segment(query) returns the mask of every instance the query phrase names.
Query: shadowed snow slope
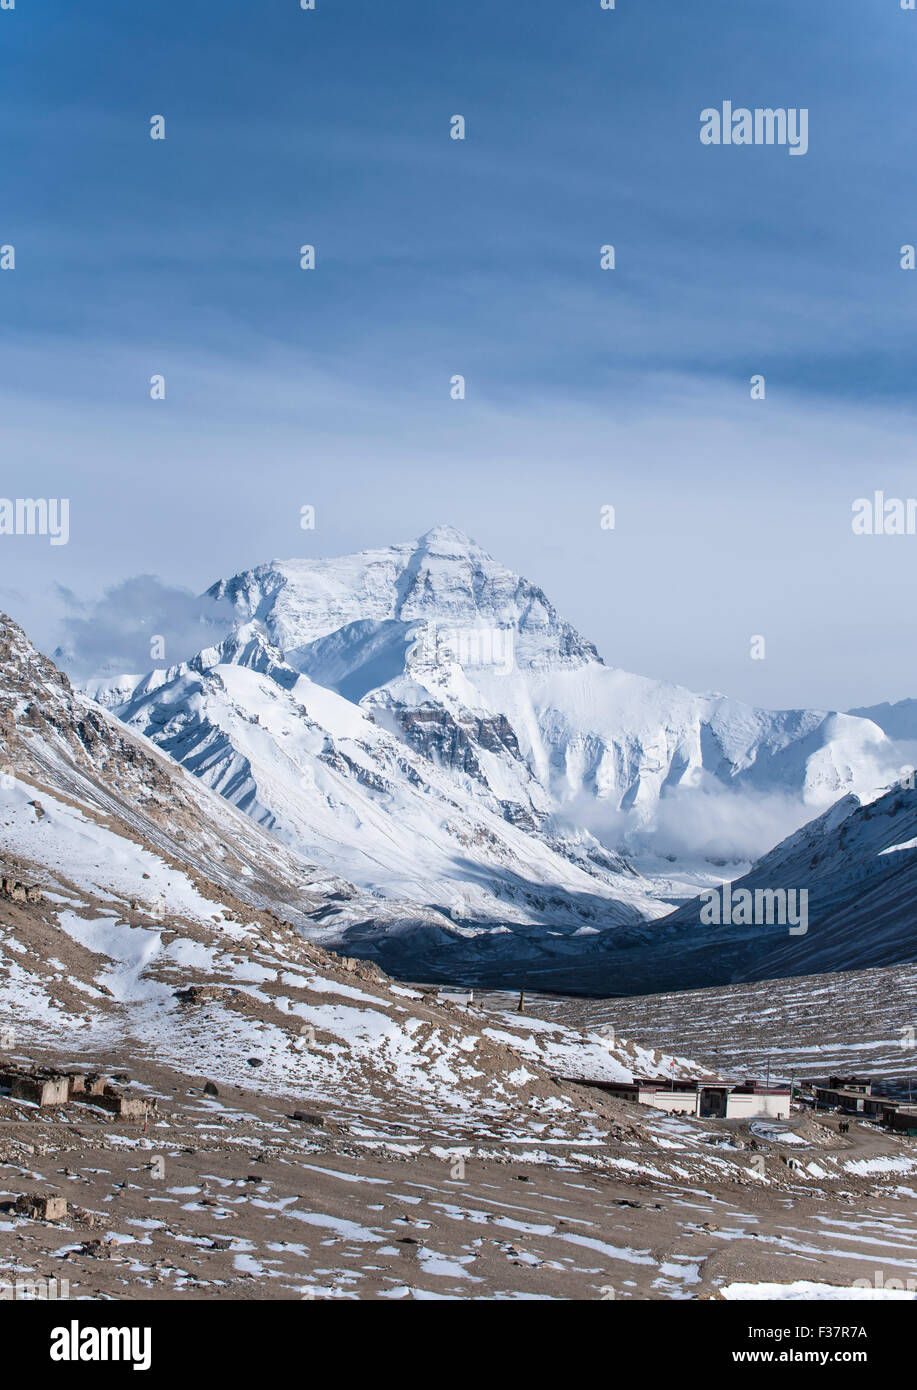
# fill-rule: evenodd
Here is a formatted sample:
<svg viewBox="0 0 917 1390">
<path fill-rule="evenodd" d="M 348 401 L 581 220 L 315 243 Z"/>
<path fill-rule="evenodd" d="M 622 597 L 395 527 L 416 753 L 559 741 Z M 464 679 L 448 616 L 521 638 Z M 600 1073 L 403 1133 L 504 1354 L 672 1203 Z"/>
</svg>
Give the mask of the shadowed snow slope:
<svg viewBox="0 0 917 1390">
<path fill-rule="evenodd" d="M 652 931 L 624 932 L 608 938 L 603 963 L 590 965 L 588 987 L 636 993 L 862 969 L 917 961 L 917 930 L 913 906 L 917 889 L 917 792 L 902 784 L 867 805 L 851 794 L 786 839 L 729 887 L 730 921 L 707 925 L 709 900 L 696 899 L 654 926 Z M 799 918 L 799 896 L 791 898 L 793 921 L 780 919 L 779 901 L 769 896 L 783 890 L 806 894 L 805 918 Z M 721 890 L 718 915 L 723 917 Z"/>
</svg>

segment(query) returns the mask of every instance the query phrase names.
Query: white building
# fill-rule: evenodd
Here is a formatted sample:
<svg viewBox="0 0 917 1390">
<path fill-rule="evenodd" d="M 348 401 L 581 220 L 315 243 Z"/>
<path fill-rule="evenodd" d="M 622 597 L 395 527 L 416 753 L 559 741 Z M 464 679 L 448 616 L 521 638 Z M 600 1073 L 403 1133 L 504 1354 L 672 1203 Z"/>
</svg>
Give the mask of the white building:
<svg viewBox="0 0 917 1390">
<path fill-rule="evenodd" d="M 673 1113 L 689 1114 L 702 1118 L 742 1119 L 759 1117 L 788 1118 L 790 1114 L 790 1087 L 764 1087 L 753 1081 L 735 1083 L 718 1080 L 702 1081 L 656 1078 L 638 1078 L 629 1083 L 587 1082 L 621 1098 Z"/>
</svg>

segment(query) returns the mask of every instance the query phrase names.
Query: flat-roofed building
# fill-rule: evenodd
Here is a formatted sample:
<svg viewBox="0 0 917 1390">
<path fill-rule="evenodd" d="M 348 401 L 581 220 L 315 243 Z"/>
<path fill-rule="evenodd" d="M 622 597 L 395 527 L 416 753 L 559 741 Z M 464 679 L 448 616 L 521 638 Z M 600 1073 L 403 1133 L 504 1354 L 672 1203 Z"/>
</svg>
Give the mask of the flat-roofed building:
<svg viewBox="0 0 917 1390">
<path fill-rule="evenodd" d="M 740 1119 L 762 1117 L 789 1118 L 791 1094 L 789 1086 L 762 1086 L 752 1079 L 739 1083 L 710 1078 L 700 1081 L 688 1079 L 636 1078 L 630 1082 L 591 1081 L 565 1077 L 584 1085 L 594 1086 L 618 1097 L 672 1113 L 690 1114 L 702 1118 Z"/>
</svg>

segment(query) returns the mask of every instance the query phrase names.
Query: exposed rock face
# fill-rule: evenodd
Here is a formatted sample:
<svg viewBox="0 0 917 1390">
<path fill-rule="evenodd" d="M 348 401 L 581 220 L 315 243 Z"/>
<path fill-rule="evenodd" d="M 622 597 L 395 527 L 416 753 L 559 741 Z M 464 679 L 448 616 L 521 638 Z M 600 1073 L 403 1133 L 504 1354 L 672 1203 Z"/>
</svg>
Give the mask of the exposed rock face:
<svg viewBox="0 0 917 1390">
<path fill-rule="evenodd" d="M 7 616 L 0 613 L 0 749 L 8 771 L 13 770 L 27 750 L 19 731 L 41 735 L 63 747 L 87 767 L 105 767 L 112 777 L 148 801 L 155 801 L 157 791 L 169 797 L 172 782 L 160 761 L 146 752 L 79 692 L 75 692 L 67 676 L 33 647 L 20 628 Z M 30 802 L 39 821 L 45 813 L 41 801 L 35 798 Z"/>
<path fill-rule="evenodd" d="M 484 780 L 478 753 L 480 749 L 522 760 L 515 732 L 504 715 L 476 716 L 470 712 L 461 720 L 440 706 L 427 704 L 412 709 L 396 708 L 395 716 L 408 744 L 426 756 L 434 759 L 444 766 Z"/>
</svg>

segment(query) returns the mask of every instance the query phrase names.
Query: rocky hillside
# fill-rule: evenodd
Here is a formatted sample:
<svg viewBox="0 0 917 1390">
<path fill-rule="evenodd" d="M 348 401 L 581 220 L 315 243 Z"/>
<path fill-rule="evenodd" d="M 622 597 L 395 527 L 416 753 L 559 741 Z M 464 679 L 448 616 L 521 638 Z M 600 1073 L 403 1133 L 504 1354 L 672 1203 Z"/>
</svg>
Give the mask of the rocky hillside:
<svg viewBox="0 0 917 1390">
<path fill-rule="evenodd" d="M 4 884 L 0 902 L 0 1021 L 7 1053 L 57 1046 L 89 1067 L 98 1054 L 153 1058 L 178 1069 L 299 1096 L 348 1095 L 358 1105 L 397 1095 L 447 1110 L 551 1103 L 572 1116 L 576 1108 L 553 1078 L 559 1074 L 613 1078 L 649 1070 L 669 1076 L 692 1065 L 598 1037 L 513 1020 L 496 1027 L 486 1015 L 440 1003 L 434 993 L 398 986 L 375 967 L 325 951 L 301 933 L 316 911 L 343 904 L 360 916 L 374 908 L 351 885 L 314 867 L 77 692 L 8 619 L 0 620 L 2 775 L 0 779 L 0 853 Z"/>
</svg>

